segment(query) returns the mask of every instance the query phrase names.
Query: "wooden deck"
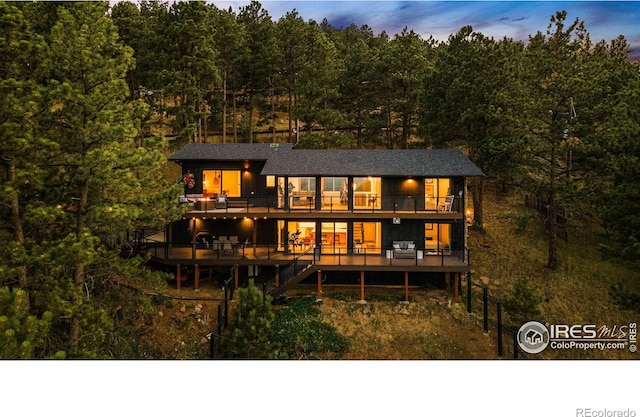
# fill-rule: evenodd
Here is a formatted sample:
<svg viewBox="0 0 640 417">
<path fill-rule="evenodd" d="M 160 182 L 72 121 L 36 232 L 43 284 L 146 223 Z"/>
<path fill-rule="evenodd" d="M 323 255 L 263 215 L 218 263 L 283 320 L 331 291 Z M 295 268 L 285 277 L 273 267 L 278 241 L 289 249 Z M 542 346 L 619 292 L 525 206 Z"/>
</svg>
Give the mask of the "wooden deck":
<svg viewBox="0 0 640 417">
<path fill-rule="evenodd" d="M 240 247 L 235 251 L 215 251 L 211 249 L 194 249 L 190 247 L 173 247 L 166 249 L 162 247 L 152 247 L 146 249 L 154 261 L 167 265 L 185 265 L 216 266 L 251 265 L 271 266 L 276 265 L 285 265 L 292 262 L 301 255 L 297 254 L 278 252 L 272 247 Z M 466 272 L 470 269 L 468 264 L 456 256 L 442 255 L 424 255 L 421 260 L 417 258 L 407 259 L 388 258 L 383 254 L 321 254 L 315 263 L 321 268 L 327 270 L 366 271 L 421 271 L 444 272 Z M 314 261 L 313 249 L 307 254 L 301 257 L 300 261 Z"/>
<path fill-rule="evenodd" d="M 249 206 L 245 207 L 232 207 L 224 209 L 190 209 L 182 216 L 185 218 L 200 218 L 227 219 L 237 217 L 273 218 L 282 219 L 308 218 L 311 214 L 314 219 L 329 219 L 337 216 L 345 218 L 358 218 L 369 219 L 392 218 L 396 217 L 411 218 L 450 220 L 459 219 L 465 217 L 463 213 L 456 211 L 447 212 L 432 210 L 410 210 L 354 209 L 350 210 L 326 209 L 321 210 L 304 208 L 279 209 L 268 207 L 258 207 Z"/>
</svg>

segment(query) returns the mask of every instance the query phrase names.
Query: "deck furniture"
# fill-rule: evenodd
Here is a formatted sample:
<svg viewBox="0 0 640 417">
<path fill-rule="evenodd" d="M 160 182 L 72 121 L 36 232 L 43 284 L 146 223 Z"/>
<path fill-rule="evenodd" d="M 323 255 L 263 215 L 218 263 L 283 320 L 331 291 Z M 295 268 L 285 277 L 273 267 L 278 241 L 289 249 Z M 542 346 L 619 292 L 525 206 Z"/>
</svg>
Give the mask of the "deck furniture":
<svg viewBox="0 0 640 417">
<path fill-rule="evenodd" d="M 416 258 L 416 247 L 413 241 L 393 241 L 393 248 L 394 258 L 405 258 L 412 259 Z"/>
</svg>

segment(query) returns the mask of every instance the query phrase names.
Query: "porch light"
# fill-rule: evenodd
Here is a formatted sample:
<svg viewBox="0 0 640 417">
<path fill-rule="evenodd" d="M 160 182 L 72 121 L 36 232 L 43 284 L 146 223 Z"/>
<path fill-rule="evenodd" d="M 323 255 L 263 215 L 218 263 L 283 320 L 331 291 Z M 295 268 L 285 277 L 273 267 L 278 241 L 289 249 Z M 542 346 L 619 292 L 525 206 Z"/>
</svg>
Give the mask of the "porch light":
<svg viewBox="0 0 640 417">
<path fill-rule="evenodd" d="M 471 209 L 467 209 L 466 212 L 466 219 L 467 223 L 471 224 L 473 217 L 473 210 Z"/>
</svg>

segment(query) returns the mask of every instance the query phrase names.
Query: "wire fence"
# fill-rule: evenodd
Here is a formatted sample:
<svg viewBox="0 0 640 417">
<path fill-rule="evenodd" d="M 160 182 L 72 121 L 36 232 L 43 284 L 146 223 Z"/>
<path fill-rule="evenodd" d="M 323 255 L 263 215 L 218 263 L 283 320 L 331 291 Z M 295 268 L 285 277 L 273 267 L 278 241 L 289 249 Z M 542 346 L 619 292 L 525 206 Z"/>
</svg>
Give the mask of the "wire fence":
<svg viewBox="0 0 640 417">
<path fill-rule="evenodd" d="M 468 314 L 482 315 L 483 331 L 488 334 L 495 330 L 496 335 L 497 353 L 501 358 L 524 359 L 530 359 L 529 355 L 521 349 L 517 340 L 518 330 L 506 324 L 504 320 L 506 311 L 501 300 L 490 295 L 488 287 L 472 282 L 470 272 L 467 276 L 467 284 L 466 301 Z M 478 299 L 481 303 L 477 303 Z"/>
<path fill-rule="evenodd" d="M 239 266 L 235 265 L 229 270 L 229 278 L 223 282 L 224 294 L 224 298 L 222 303 L 218 305 L 217 323 L 212 330 L 210 337 L 210 342 L 209 357 L 212 359 L 220 357 L 221 349 L 220 342 L 223 337 L 222 335 L 224 331 L 229 325 L 229 303 L 233 300 L 235 287 L 234 280 L 235 269 Z"/>
</svg>

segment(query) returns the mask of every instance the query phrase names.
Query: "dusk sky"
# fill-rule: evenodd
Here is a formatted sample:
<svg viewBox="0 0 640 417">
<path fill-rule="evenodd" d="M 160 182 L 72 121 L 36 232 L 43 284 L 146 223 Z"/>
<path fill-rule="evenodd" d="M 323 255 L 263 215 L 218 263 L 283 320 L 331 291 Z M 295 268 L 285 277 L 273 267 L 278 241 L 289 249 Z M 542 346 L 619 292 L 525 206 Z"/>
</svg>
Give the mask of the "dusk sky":
<svg viewBox="0 0 640 417">
<path fill-rule="evenodd" d="M 545 32 L 551 16 L 557 11 L 567 10 L 569 23 L 578 18 L 583 21 L 594 42 L 604 39 L 609 41 L 623 34 L 635 52 L 634 57 L 640 57 L 640 1 L 428 1 L 280 1 L 266 0 L 260 2 L 275 21 L 295 8 L 305 21 L 313 19 L 320 23 L 325 17 L 333 27 L 342 28 L 354 23 L 358 26 L 366 24 L 377 34 L 385 30 L 390 35 L 399 33 L 405 25 L 427 39 L 431 36 L 438 40 L 445 40 L 465 25 L 471 25 L 475 31 L 497 39 L 507 37 L 525 41 L 538 31 Z M 230 5 L 235 12 L 250 1 L 212 1 L 217 7 L 227 9 Z"/>
</svg>

